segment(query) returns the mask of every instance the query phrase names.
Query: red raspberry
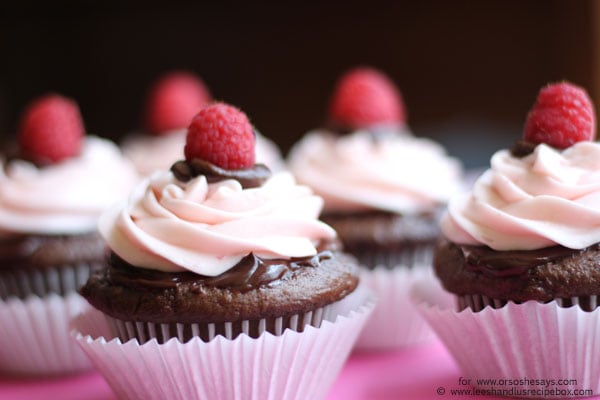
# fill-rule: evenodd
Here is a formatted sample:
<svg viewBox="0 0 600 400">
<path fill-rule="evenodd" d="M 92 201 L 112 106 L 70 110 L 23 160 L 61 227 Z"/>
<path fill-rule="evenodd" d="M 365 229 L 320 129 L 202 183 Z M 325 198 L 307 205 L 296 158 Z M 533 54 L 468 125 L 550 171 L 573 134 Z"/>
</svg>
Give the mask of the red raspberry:
<svg viewBox="0 0 600 400">
<path fill-rule="evenodd" d="M 156 82 L 150 91 L 146 106 L 145 123 L 146 129 L 151 133 L 157 135 L 162 135 L 170 131 L 187 127 L 194 115 L 211 101 L 211 97 L 207 88 L 203 82 L 193 74 L 185 72 L 173 72 L 166 75 Z"/>
<path fill-rule="evenodd" d="M 223 168 L 232 170 L 249 168 L 253 166 L 255 161 L 255 138 L 253 128 L 245 114 L 233 106 L 223 103 L 215 103 L 201 110 L 193 119 L 188 129 L 184 152 L 186 160 L 190 161 L 195 158 L 199 158 Z"/>
<path fill-rule="evenodd" d="M 403 101 L 400 93 L 392 81 L 381 72 L 373 68 L 361 67 L 350 71 L 343 76 L 338 82 L 331 100 L 329 114 L 332 121 L 340 125 L 351 128 L 361 128 L 383 123 L 394 123 L 405 122 L 406 118 Z"/>
<path fill-rule="evenodd" d="M 579 141 L 592 140 L 595 135 L 596 119 L 593 105 L 586 91 L 582 88 L 566 82 L 548 85 L 540 90 L 537 99 L 526 120 L 524 130 L 524 139 L 529 142 L 537 144 L 544 143 L 559 149 L 564 149 Z"/>
<path fill-rule="evenodd" d="M 50 94 L 39 98 L 28 105 L 22 115 L 18 132 L 18 141 L 22 157 L 40 165 L 56 163 L 79 154 L 84 136 L 84 126 L 79 109 L 75 101 L 56 94 Z"/>
</svg>

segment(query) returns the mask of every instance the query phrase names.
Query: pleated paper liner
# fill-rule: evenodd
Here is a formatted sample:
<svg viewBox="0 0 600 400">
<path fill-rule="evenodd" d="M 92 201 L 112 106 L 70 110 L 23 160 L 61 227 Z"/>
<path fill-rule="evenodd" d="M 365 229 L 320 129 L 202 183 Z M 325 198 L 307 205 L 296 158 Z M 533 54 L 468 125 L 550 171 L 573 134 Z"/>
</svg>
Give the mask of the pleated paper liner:
<svg viewBox="0 0 600 400">
<path fill-rule="evenodd" d="M 480 311 L 486 307 L 490 307 L 496 309 L 504 307 L 509 302 L 501 299 L 496 299 L 483 295 L 464 295 L 460 296 L 457 296 L 458 311 L 468 308 L 476 312 Z M 555 302 L 561 307 L 566 307 L 577 306 L 585 311 L 593 311 L 600 305 L 598 302 L 598 296 L 594 295 L 589 296 L 582 296 L 567 298 L 559 298 L 552 300 Z"/>
<path fill-rule="evenodd" d="M 14 296 L 19 298 L 24 299 L 32 295 L 43 297 L 52 293 L 60 295 L 65 295 L 72 292 L 76 292 L 87 280 L 91 273 L 92 269 L 99 267 L 101 263 L 79 263 L 81 264 L 66 265 L 44 268 L 26 268 L 28 269 L 6 267 L 0 268 L 0 299 L 7 299 Z"/>
<path fill-rule="evenodd" d="M 361 281 L 377 296 L 377 305 L 359 338 L 355 347 L 358 351 L 383 351 L 410 347 L 425 344 L 435 339 L 435 335 L 428 325 L 415 309 L 409 297 L 410 289 L 415 281 L 422 279 L 435 279 L 431 267 L 434 245 L 429 243 L 412 245 L 408 247 L 404 246 L 386 251 L 374 249 L 366 249 L 355 255 L 361 264 L 360 275 Z"/>
<path fill-rule="evenodd" d="M 324 319 L 332 320 L 336 306 L 331 305 L 302 314 L 276 318 L 205 324 L 161 323 L 125 321 L 118 320 L 107 316 L 107 320 L 115 334 L 124 342 L 136 338 L 141 344 L 155 338 L 159 343 L 164 343 L 174 336 L 184 343 L 195 337 L 207 342 L 220 335 L 228 339 L 234 339 L 242 333 L 255 338 L 266 332 L 270 332 L 276 335 L 281 335 L 285 329 L 301 332 L 308 326 L 319 327 Z"/>
<path fill-rule="evenodd" d="M 510 301 L 503 305 L 491 299 L 472 299 L 473 303 L 487 301 L 489 306 L 475 312 L 469 308 L 457 311 L 455 298 L 440 287 L 432 287 L 429 283 L 417 282 L 412 291 L 412 297 L 421 313 L 444 343 L 456 361 L 465 377 L 471 379 L 471 384 L 485 390 L 493 390 L 498 394 L 523 398 L 527 397 L 562 398 L 574 397 L 575 391 L 588 391 L 586 395 L 600 394 L 600 309 L 596 308 L 592 311 L 585 311 L 578 305 L 563 308 L 557 300 L 544 304 L 533 301 L 517 304 Z M 489 379 L 503 380 L 514 384 L 492 385 Z M 536 383 L 541 379 L 554 380 L 547 388 Z M 563 305 L 573 300 L 559 300 Z"/>
<path fill-rule="evenodd" d="M 373 301 L 368 291 L 360 287 L 356 291 L 335 305 L 334 319 L 324 319 L 319 328 L 307 324 L 301 333 L 286 328 L 279 336 L 265 332 L 254 338 L 242 333 L 232 340 L 218 334 L 207 343 L 196 337 L 184 343 L 174 337 L 164 343 L 153 340 L 141 344 L 136 340 L 122 341 L 112 333 L 112 329 L 103 314 L 96 310 L 89 310 L 74 321 L 72 334 L 119 397 L 123 399 L 242 399 L 247 400 L 314 399 L 324 399 L 338 374 L 373 307 Z"/>
<path fill-rule="evenodd" d="M 430 266 L 423 265 L 418 267 L 409 268 L 401 266 L 391 269 L 381 266 L 372 270 L 362 269 L 360 275 L 361 282 L 373 292 L 377 298 L 376 307 L 364 328 L 355 346 L 358 351 L 380 351 L 403 348 L 425 344 L 435 340 L 435 335 L 427 323 L 421 316 L 410 299 L 409 293 L 412 286 L 417 280 L 425 280 L 434 281 L 435 277 Z"/>
<path fill-rule="evenodd" d="M 91 364 L 83 353 L 69 336 L 69 321 L 86 307 L 87 303 L 76 291 L 84 284 L 91 272 L 98 265 L 91 263 L 78 263 L 38 269 L 24 269 L 3 267 L 0 271 L 0 334 L 5 344 L 0 347 L 0 370 L 6 374 L 38 376 L 67 374 L 91 369 Z"/>
<path fill-rule="evenodd" d="M 0 349 L 0 369 L 4 374 L 38 376 L 67 374 L 91 369 L 92 365 L 85 355 L 69 335 L 69 323 L 72 318 L 83 311 L 87 307 L 87 303 L 78 293 L 73 292 L 63 297 L 55 294 L 48 295 L 42 298 L 33 295 L 23 300 L 15 297 L 0 302 L 0 335 L 2 342 Z"/>
</svg>

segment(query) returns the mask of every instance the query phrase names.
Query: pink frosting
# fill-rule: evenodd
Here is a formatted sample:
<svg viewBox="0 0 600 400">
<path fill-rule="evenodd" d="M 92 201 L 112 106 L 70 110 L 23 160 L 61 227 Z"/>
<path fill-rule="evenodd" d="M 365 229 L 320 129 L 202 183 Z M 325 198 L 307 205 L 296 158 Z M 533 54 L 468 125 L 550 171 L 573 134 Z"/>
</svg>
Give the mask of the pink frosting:
<svg viewBox="0 0 600 400">
<path fill-rule="evenodd" d="M 216 276 L 231 268 L 250 252 L 265 258 L 284 258 L 312 256 L 318 253 L 315 246 L 320 240 L 335 238 L 335 230 L 317 219 L 322 207 L 322 199 L 314 195 L 308 187 L 297 185 L 289 173 L 274 174 L 262 187 L 245 189 L 236 180 L 226 180 L 216 183 L 208 184 L 204 175 L 185 183 L 178 181 L 171 172 L 159 172 L 139 185 L 129 198 L 127 204 L 113 209 L 101 218 L 99 226 L 101 232 L 114 252 L 132 265 L 169 272 L 188 270 L 206 276 Z"/>
<path fill-rule="evenodd" d="M 491 168 L 478 179 L 470 193 L 458 196 L 450 201 L 447 212 L 442 221 L 442 229 L 446 237 L 454 242 L 463 244 L 486 245 L 497 250 L 529 250 L 558 245 L 574 249 L 581 249 L 600 242 L 600 144 L 593 142 L 580 142 L 561 152 L 543 144 L 537 146 L 533 153 L 523 158 L 513 157 L 508 150 L 499 151 L 491 158 Z"/>
<path fill-rule="evenodd" d="M 441 146 L 430 140 L 414 137 L 407 131 L 394 131 L 380 133 L 375 140 L 367 131 L 358 131 L 338 138 L 322 131 L 315 131 L 307 134 L 291 151 L 289 167 L 299 181 L 310 186 L 325 199 L 325 210 L 347 211 L 375 209 L 399 213 L 414 213 L 424 210 L 428 210 L 446 201 L 461 188 L 461 168 L 457 161 L 447 156 Z"/>
<path fill-rule="evenodd" d="M 0 234 L 7 235 L 18 233 L 57 234 L 76 234 L 93 232 L 96 228 L 98 218 L 103 211 L 124 199 L 139 178 L 132 164 L 122 156 L 117 146 L 110 141 L 94 137 L 87 137 L 80 155 L 57 164 L 39 168 L 28 162 L 21 160 L 9 161 L 0 172 Z"/>
<path fill-rule="evenodd" d="M 159 136 L 136 134 L 125 140 L 122 147 L 124 153 L 135 165 L 141 175 L 148 176 L 155 172 L 169 169 L 174 162 L 184 158 L 183 149 L 185 144 L 187 129 L 179 129 Z M 265 164 L 273 171 L 278 171 L 282 170 L 283 162 L 278 148 L 273 142 L 261 135 L 257 135 L 256 140 L 256 162 Z"/>
</svg>

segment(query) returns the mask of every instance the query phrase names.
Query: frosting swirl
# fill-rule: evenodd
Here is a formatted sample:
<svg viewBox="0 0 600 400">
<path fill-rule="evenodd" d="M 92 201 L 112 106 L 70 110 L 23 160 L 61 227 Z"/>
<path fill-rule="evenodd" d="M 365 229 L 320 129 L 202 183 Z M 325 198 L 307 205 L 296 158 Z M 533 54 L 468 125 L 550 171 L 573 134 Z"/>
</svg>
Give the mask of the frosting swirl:
<svg viewBox="0 0 600 400">
<path fill-rule="evenodd" d="M 442 230 L 447 238 L 458 244 L 486 245 L 495 250 L 530 250 L 559 245 L 572 249 L 583 249 L 600 241 L 600 144 L 593 142 L 579 142 L 563 151 L 556 150 L 544 144 L 539 144 L 531 154 L 520 158 L 514 156 L 507 150 L 499 151 L 492 156 L 490 169 L 477 180 L 471 192 L 455 197 L 450 201 L 447 212 L 442 220 Z"/>
<path fill-rule="evenodd" d="M 117 146 L 107 140 L 88 135 L 80 155 L 59 163 L 38 168 L 32 163 L 18 159 L 10 160 L 0 171 L 0 235 L 7 236 L 18 234 L 43 234 L 47 235 L 88 233 L 95 231 L 98 218 L 103 211 L 124 198 L 139 178 L 130 162 L 124 159 Z"/>
<path fill-rule="evenodd" d="M 447 156 L 441 146 L 431 140 L 413 137 L 408 131 L 390 130 L 374 134 L 365 130 L 360 130 L 343 136 L 335 136 L 326 131 L 314 131 L 307 134 L 292 150 L 290 157 L 290 168 L 299 181 L 310 186 L 325 199 L 325 211 L 357 211 L 373 209 L 403 214 L 413 214 L 432 209 L 448 200 L 449 196 L 458 191 L 460 187 L 460 167 L 457 161 Z"/>
<path fill-rule="evenodd" d="M 231 179 L 208 183 L 205 175 L 201 175 L 186 182 L 180 182 L 170 171 L 157 173 L 140 184 L 131 195 L 127 203 L 104 214 L 99 223 L 100 231 L 114 252 L 131 265 L 168 272 L 190 271 L 205 276 L 216 276 L 230 269 L 250 253 L 265 259 L 303 257 L 313 256 L 317 254 L 316 244 L 320 241 L 333 239 L 336 235 L 333 229 L 317 219 L 322 207 L 322 199 L 314 195 L 308 187 L 297 185 L 289 173 L 275 174 L 260 187 L 244 189 L 238 181 Z"/>
</svg>

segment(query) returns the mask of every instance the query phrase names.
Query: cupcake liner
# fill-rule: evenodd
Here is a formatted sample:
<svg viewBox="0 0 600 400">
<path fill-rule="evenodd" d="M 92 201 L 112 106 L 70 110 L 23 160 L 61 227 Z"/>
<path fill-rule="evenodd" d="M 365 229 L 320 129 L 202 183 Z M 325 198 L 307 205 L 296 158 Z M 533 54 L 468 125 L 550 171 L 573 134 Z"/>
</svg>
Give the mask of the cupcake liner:
<svg viewBox="0 0 600 400">
<path fill-rule="evenodd" d="M 421 313 L 447 347 L 471 385 L 487 390 L 491 394 L 523 398 L 528 397 L 561 398 L 596 394 L 600 392 L 600 308 L 588 313 L 579 307 L 564 308 L 554 301 L 546 304 L 530 301 L 520 304 L 509 302 L 499 309 L 487 307 L 478 312 L 467 309 L 456 311 L 454 297 L 439 287 L 432 287 L 429 283 L 417 282 L 413 288 L 412 297 Z"/>
<path fill-rule="evenodd" d="M 422 265 L 414 268 L 408 268 L 401 266 L 391 269 L 381 266 L 371 270 L 361 268 L 360 279 L 363 284 L 376 294 L 378 300 L 375 308 L 359 337 L 354 349 L 363 351 L 382 350 L 413 346 L 423 344 L 433 340 L 435 335 L 424 319 L 420 316 L 411 301 L 409 295 L 410 289 L 415 282 L 420 280 L 435 281 L 431 267 Z"/>
<path fill-rule="evenodd" d="M 75 292 L 63 297 L 53 294 L 43 298 L 31 296 L 24 300 L 13 297 L 0 303 L 0 335 L 2 342 L 0 349 L 0 371 L 8 374 L 21 375 L 52 375 L 63 374 L 90 369 L 92 365 L 69 335 L 69 320 L 87 307 L 86 301 Z"/>
<path fill-rule="evenodd" d="M 337 316 L 334 321 L 325 320 L 318 329 L 309 325 L 302 333 L 286 329 L 279 337 L 266 332 L 255 339 L 243 334 L 232 340 L 219 336 L 206 343 L 195 337 L 184 344 L 174 338 L 161 345 L 154 339 L 141 345 L 135 339 L 124 343 L 110 334 L 111 329 L 103 314 L 96 310 L 91 310 L 74 320 L 72 334 L 119 397 L 125 399 L 254 399 L 258 400 L 301 399 L 324 399 L 349 353 L 359 332 L 372 310 L 373 301 L 367 290 L 360 287 L 336 305 Z"/>
<path fill-rule="evenodd" d="M 476 312 L 480 311 L 486 307 L 489 307 L 497 309 L 502 307 L 507 304 L 508 300 L 494 299 L 487 296 L 478 294 L 474 295 L 467 295 L 457 296 L 458 311 L 465 309 L 467 307 Z M 594 295 L 584 296 L 566 298 L 558 298 L 553 300 L 561 307 L 566 307 L 577 306 L 586 311 L 593 311 L 600 305 L 598 301 L 598 296 Z"/>
<path fill-rule="evenodd" d="M 68 264 L 56 267 L 52 267 L 36 269 L 30 268 L 26 269 L 5 267 L 0 270 L 0 298 L 7 299 L 13 296 L 24 299 L 32 295 L 43 297 L 52 293 L 63 295 L 77 291 L 87 280 L 92 270 L 101 264 L 80 263 L 72 265 Z"/>
<path fill-rule="evenodd" d="M 159 343 L 163 343 L 174 337 L 183 343 L 195 337 L 207 342 L 220 335 L 228 339 L 234 339 L 242 333 L 255 338 L 267 331 L 280 336 L 285 329 L 290 329 L 301 333 L 309 325 L 319 327 L 324 319 L 330 319 L 334 316 L 335 305 L 330 305 L 306 313 L 283 317 L 257 320 L 249 320 L 234 322 L 213 323 L 207 324 L 159 323 L 127 321 L 119 320 L 108 316 L 106 317 L 114 335 L 124 342 L 135 338 L 142 344 L 152 339 L 156 339 Z"/>
</svg>

